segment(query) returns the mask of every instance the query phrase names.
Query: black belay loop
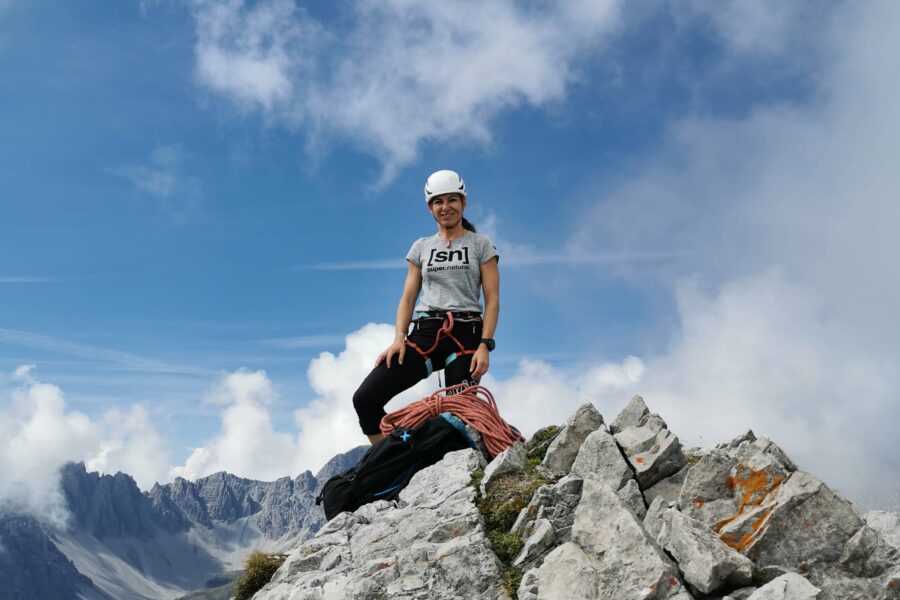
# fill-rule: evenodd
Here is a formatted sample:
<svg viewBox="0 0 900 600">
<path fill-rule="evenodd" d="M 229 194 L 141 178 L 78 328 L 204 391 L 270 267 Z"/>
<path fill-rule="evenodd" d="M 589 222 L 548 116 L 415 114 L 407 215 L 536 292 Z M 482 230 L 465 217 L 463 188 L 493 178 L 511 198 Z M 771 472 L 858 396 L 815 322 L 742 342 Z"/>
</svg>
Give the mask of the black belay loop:
<svg viewBox="0 0 900 600">
<path fill-rule="evenodd" d="M 363 505 L 380 499 L 391 500 L 396 498 L 416 472 L 436 463 L 448 452 L 470 447 L 467 441 L 455 426 L 442 416 L 435 416 L 412 429 L 397 429 L 370 447 L 354 467 L 329 479 L 324 485 L 316 500 L 317 505 L 324 503 L 324 511 L 328 521 L 343 511 L 353 511 Z"/>
</svg>

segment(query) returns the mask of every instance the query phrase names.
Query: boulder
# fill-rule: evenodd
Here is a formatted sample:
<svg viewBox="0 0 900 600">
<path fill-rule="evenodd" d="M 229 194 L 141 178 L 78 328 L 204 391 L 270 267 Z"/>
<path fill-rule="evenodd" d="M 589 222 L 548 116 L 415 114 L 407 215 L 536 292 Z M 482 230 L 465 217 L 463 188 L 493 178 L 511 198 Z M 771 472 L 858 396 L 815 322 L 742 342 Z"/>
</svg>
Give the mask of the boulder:
<svg viewBox="0 0 900 600">
<path fill-rule="evenodd" d="M 568 474 L 582 444 L 585 439 L 590 433 L 603 425 L 603 417 L 590 402 L 578 407 L 576 412 L 569 418 L 565 426 L 550 444 L 542 462 L 537 468 L 540 473 L 554 480 Z"/>
<path fill-rule="evenodd" d="M 553 526 L 556 538 L 562 542 L 570 540 L 572 525 L 574 521 L 574 511 L 581 497 L 582 483 L 582 478 L 574 475 L 567 475 L 555 483 L 542 486 L 534 493 L 528 505 L 521 510 L 515 522 L 511 528 L 511 532 L 524 533 L 536 519 L 547 518 Z"/>
<path fill-rule="evenodd" d="M 513 445 L 499 453 L 486 467 L 481 481 L 480 488 L 481 494 L 485 495 L 487 489 L 495 478 L 501 475 L 511 473 L 523 471 L 526 458 L 524 444 L 517 440 Z"/>
<path fill-rule="evenodd" d="M 652 503 L 657 497 L 661 497 L 668 503 L 677 503 L 683 483 L 691 467 L 687 465 L 674 474 L 663 479 L 644 491 L 643 494 L 648 505 Z"/>
<path fill-rule="evenodd" d="M 817 600 L 821 591 L 810 583 L 801 575 L 794 573 L 788 573 L 768 583 L 750 595 L 748 600 Z"/>
<path fill-rule="evenodd" d="M 610 431 L 614 434 L 619 432 L 628 427 L 641 427 L 651 415 L 642 397 L 638 395 L 634 395 L 625 407 L 619 414 L 610 426 Z"/>
<path fill-rule="evenodd" d="M 517 592 L 517 596 L 518 600 L 538 600 L 539 567 L 533 567 L 523 573 Z"/>
<path fill-rule="evenodd" d="M 643 519 L 643 526 L 648 533 L 652 540 L 656 540 L 663 525 L 662 516 L 671 506 L 658 496 L 650 505 Z"/>
<path fill-rule="evenodd" d="M 305 598 L 336 598 L 359 599 L 380 597 L 454 599 L 461 597 L 497 600 L 509 598 L 499 585 L 502 567 L 485 535 L 481 517 L 474 503 L 476 491 L 469 483 L 473 472 L 485 466 L 483 458 L 476 450 L 468 449 L 449 453 L 438 463 L 416 473 L 396 503 L 381 501 L 363 506 L 354 513 L 341 513 L 325 526 L 317 535 L 295 549 L 266 586 L 253 597 L 257 600 L 281 600 Z"/>
<path fill-rule="evenodd" d="M 709 529 L 701 523 L 673 509 L 668 509 L 662 516 L 662 526 L 657 536 L 657 541 L 676 561 L 687 583 L 704 594 L 709 594 L 726 586 L 731 588 L 751 585 L 754 567 L 751 561 L 725 544 Z"/>
<path fill-rule="evenodd" d="M 746 555 L 759 565 L 779 565 L 789 569 L 800 569 L 809 564 L 821 562 L 835 562 L 840 559 L 849 540 L 863 526 L 863 521 L 853 510 L 850 503 L 838 496 L 819 480 L 809 474 L 799 471 L 794 473 L 782 484 L 777 485 L 752 509 L 720 528 L 720 537 L 728 544 Z"/>
<path fill-rule="evenodd" d="M 541 518 L 536 520 L 529 528 L 529 535 L 524 541 L 524 545 L 519 553 L 512 563 L 514 567 L 522 568 L 528 565 L 540 565 L 540 561 L 542 557 L 548 550 L 552 548 L 556 539 L 554 528 L 549 520 L 545 518 Z"/>
<path fill-rule="evenodd" d="M 582 443 L 571 467 L 570 474 L 584 477 L 589 473 L 593 473 L 615 490 L 619 490 L 630 480 L 634 480 L 634 474 L 623 456 L 615 439 L 605 428 L 600 428 L 591 432 Z"/>
<path fill-rule="evenodd" d="M 609 597 L 601 595 L 599 574 L 590 557 L 577 545 L 571 542 L 566 542 L 553 550 L 545 559 L 539 570 L 536 583 L 531 584 L 537 588 L 537 600 L 558 600 L 562 598 L 569 600 L 592 600 Z"/>
<path fill-rule="evenodd" d="M 647 512 L 647 507 L 643 496 L 635 479 L 630 479 L 625 485 L 616 492 L 619 497 L 623 502 L 641 521 L 645 516 Z"/>
<path fill-rule="evenodd" d="M 679 509 L 689 516 L 702 522 L 708 527 L 713 527 L 738 511 L 738 503 L 734 496 L 734 480 L 731 474 L 735 466 L 734 460 L 723 450 L 714 449 L 707 453 L 694 465 L 690 467 L 685 477 L 677 501 Z"/>
<path fill-rule="evenodd" d="M 900 513 L 895 512 L 875 511 L 869 511 L 863 515 L 864 521 L 873 529 L 889 544 L 900 549 Z"/>
<path fill-rule="evenodd" d="M 677 437 L 666 429 L 656 430 L 650 423 L 640 427 L 628 427 L 618 433 L 614 437 L 634 471 L 637 480 L 642 490 L 647 489 L 669 476 L 674 474 L 686 466 L 687 462 Z"/>
<path fill-rule="evenodd" d="M 684 589 L 676 567 L 650 537 L 641 522 L 608 485 L 591 473 L 584 480 L 581 500 L 575 512 L 575 520 L 572 530 L 572 540 L 587 557 L 578 559 L 591 568 L 590 572 L 601 584 L 593 598 L 615 600 L 626 598 L 667 599 L 683 593 Z M 540 592 L 543 598 L 543 570 L 549 559 L 549 555 L 541 569 Z"/>
</svg>

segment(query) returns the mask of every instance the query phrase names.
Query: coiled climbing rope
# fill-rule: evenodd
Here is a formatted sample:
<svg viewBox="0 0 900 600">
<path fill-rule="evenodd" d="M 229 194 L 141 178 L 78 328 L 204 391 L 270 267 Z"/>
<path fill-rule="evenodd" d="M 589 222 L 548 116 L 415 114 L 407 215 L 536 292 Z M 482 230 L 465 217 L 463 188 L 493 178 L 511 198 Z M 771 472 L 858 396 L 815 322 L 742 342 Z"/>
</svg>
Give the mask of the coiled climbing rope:
<svg viewBox="0 0 900 600">
<path fill-rule="evenodd" d="M 411 429 L 428 419 L 439 415 L 445 411 L 451 413 L 480 432 L 486 448 L 492 458 L 510 446 L 516 441 L 526 441 L 517 428 L 510 425 L 500 416 L 495 400 L 488 389 L 479 385 L 472 385 L 464 387 L 458 385 L 440 389 L 432 394 L 397 411 L 388 414 L 383 417 L 380 424 L 380 431 L 385 435 L 398 428 Z"/>
</svg>

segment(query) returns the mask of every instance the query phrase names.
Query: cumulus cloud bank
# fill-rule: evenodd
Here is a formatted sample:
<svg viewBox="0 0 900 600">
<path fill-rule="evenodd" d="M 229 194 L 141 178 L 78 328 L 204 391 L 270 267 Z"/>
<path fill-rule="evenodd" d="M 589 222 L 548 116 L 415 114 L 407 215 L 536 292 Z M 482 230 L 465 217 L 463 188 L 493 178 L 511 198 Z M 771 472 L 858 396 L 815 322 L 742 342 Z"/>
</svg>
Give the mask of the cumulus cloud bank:
<svg viewBox="0 0 900 600">
<path fill-rule="evenodd" d="M 639 176 L 610 193 L 610 200 L 594 208 L 570 242 L 582 251 L 611 247 L 623 251 L 678 247 L 688 251 L 683 260 L 666 264 L 652 276 L 676 292 L 680 326 L 666 354 L 647 358 L 642 390 L 682 432 L 715 441 L 746 423 L 779 440 L 802 464 L 862 502 L 897 503 L 900 443 L 887 424 L 900 421 L 898 368 L 900 323 L 895 314 L 900 294 L 894 257 L 900 255 L 898 238 L 900 177 L 894 163 L 900 148 L 900 127 L 895 108 L 900 102 L 900 85 L 884 57 L 898 54 L 900 42 L 889 33 L 900 12 L 895 3 L 844 4 L 833 15 L 834 27 L 823 29 L 830 52 L 818 70 L 813 100 L 760 108 L 742 119 L 689 118 L 673 127 L 664 149 Z M 647 284 L 647 268 L 639 273 L 622 264 L 619 273 Z"/>
<path fill-rule="evenodd" d="M 259 110 L 268 121 L 304 128 L 314 145 L 337 137 L 378 157 L 384 165 L 383 181 L 388 181 L 399 168 L 413 160 L 422 142 L 474 140 L 490 141 L 489 123 L 501 110 L 523 104 L 542 106 L 563 99 L 567 85 L 577 77 L 576 60 L 586 51 L 599 45 L 618 22 L 618 0 L 582 0 L 570 2 L 521 4 L 507 0 L 454 0 L 436 3 L 411 2 L 407 0 L 371 0 L 355 3 L 345 20 L 346 30 L 330 31 L 291 0 L 265 0 L 251 4 L 238 0 L 219 2 L 197 0 L 192 4 L 197 26 L 196 71 L 200 84 L 246 111 Z"/>
<path fill-rule="evenodd" d="M 125 413 L 115 408 L 106 413 L 100 422 L 95 422 L 80 412 L 66 409 L 63 391 L 57 386 L 36 380 L 33 365 L 22 365 L 10 376 L 0 380 L 0 396 L 2 403 L 0 414 L 0 512 L 27 512 L 58 526 L 64 524 L 68 513 L 59 486 L 59 469 L 65 462 L 83 460 L 89 469 L 111 472 L 121 470 L 134 476 L 139 485 L 146 487 L 165 475 L 169 458 L 160 438 L 155 432 L 144 408 L 137 404 Z"/>
<path fill-rule="evenodd" d="M 194 450 L 184 465 L 173 468 L 170 475 L 193 479 L 222 470 L 245 477 L 272 480 L 289 474 L 296 475 L 307 469 L 315 471 L 336 454 L 368 442 L 361 432 L 352 402 L 353 393 L 371 369 L 378 354 L 392 342 L 394 327 L 382 324 L 369 324 L 347 336 L 344 350 L 337 355 L 325 351 L 310 362 L 307 376 L 317 396 L 294 414 L 296 429 L 290 432 L 277 431 L 271 417 L 271 406 L 281 400 L 272 382 L 264 371 L 239 371 L 227 375 L 207 393 L 207 402 L 223 406 L 220 431 L 215 437 Z M 398 396 L 388 404 L 386 410 L 391 411 L 429 393 L 436 387 L 435 377 L 420 383 Z"/>
</svg>

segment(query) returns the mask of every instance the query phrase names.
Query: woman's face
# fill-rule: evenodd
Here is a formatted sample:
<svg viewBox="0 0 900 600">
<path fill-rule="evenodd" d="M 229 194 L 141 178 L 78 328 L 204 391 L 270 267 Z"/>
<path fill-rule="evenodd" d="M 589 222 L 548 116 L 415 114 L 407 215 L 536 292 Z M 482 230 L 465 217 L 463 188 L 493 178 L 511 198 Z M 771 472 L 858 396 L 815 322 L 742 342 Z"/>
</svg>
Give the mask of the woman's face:
<svg viewBox="0 0 900 600">
<path fill-rule="evenodd" d="M 429 208 L 436 222 L 444 228 L 451 229 L 461 221 L 466 203 L 465 197 L 460 194 L 454 193 L 438 195 L 432 199 L 429 204 Z"/>
</svg>

